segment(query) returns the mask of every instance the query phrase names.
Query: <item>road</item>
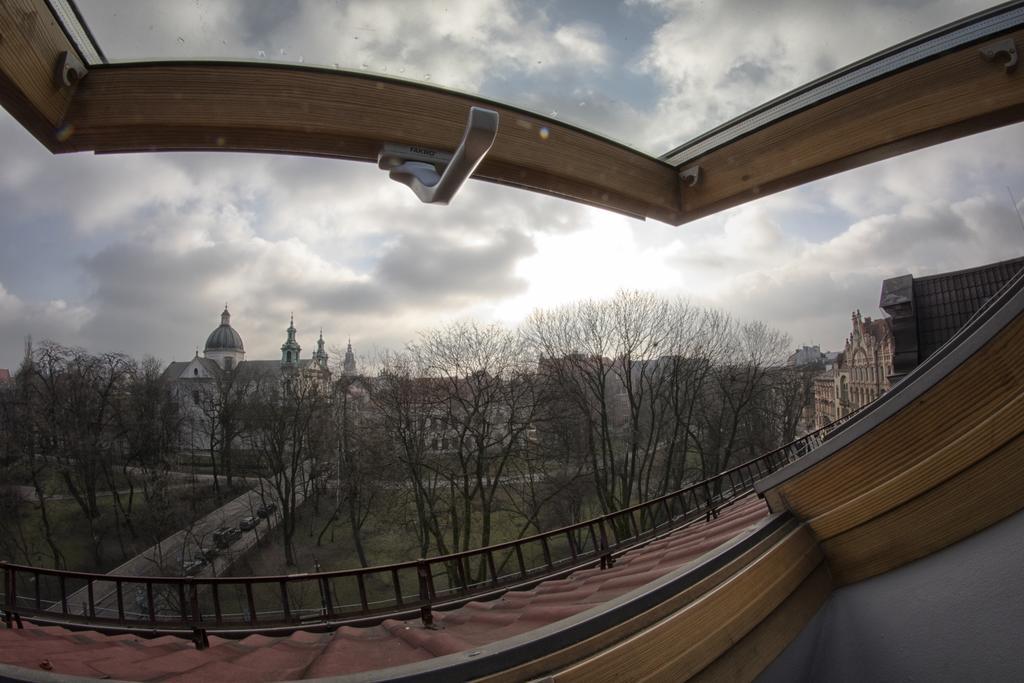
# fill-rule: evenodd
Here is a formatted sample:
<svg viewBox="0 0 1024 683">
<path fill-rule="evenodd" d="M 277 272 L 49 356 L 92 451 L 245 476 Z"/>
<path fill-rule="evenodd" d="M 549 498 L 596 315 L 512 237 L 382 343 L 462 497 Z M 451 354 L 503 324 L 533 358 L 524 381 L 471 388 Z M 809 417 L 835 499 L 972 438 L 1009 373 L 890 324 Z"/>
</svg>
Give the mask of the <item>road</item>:
<svg viewBox="0 0 1024 683">
<path fill-rule="evenodd" d="M 182 563 L 197 555 L 200 548 L 214 547 L 213 532 L 220 527 L 237 527 L 242 518 L 255 515 L 262 502 L 259 492 L 252 490 L 243 494 L 197 521 L 189 528 L 180 530 L 107 573 L 111 575 L 143 577 L 148 576 L 177 576 L 182 574 Z M 196 575 L 197 578 L 221 575 L 281 522 L 281 514 L 279 510 L 267 519 L 261 520 L 254 530 L 243 532 L 237 541 L 225 549 Z M 96 580 L 93 585 L 96 612 L 98 616 L 117 617 L 116 583 Z M 146 609 L 142 584 L 123 584 L 122 592 L 125 612 L 141 618 Z M 68 611 L 79 614 L 87 613 L 88 606 L 88 588 L 84 586 L 67 596 Z M 302 504 L 305 498 L 301 484 L 295 490 L 296 508 Z M 57 602 L 49 611 L 62 612 L 62 605 Z M 275 498 L 268 494 L 265 498 L 269 501 Z"/>
<path fill-rule="evenodd" d="M 0 485 L 0 491 L 6 492 L 23 501 L 37 503 L 38 499 L 35 488 L 31 486 L 21 485 Z M 74 500 L 73 496 L 66 494 L 50 494 L 45 496 L 47 501 L 55 501 Z M 96 497 L 106 497 L 110 496 L 114 493 L 109 490 L 101 490 L 96 492 Z M 168 486 L 168 488 L 180 488 L 190 485 L 186 482 L 180 482 Z M 116 492 L 124 497 L 130 495 L 132 491 L 128 489 L 121 489 Z M 136 489 L 134 493 L 138 494 L 141 489 Z"/>
<path fill-rule="evenodd" d="M 181 574 L 182 559 L 191 559 L 201 547 L 213 547 L 212 533 L 219 527 L 236 527 L 241 518 L 254 515 L 261 502 L 258 492 L 249 491 L 200 519 L 189 528 L 180 530 L 107 573 L 111 575 L 132 576 L 172 576 Z M 279 522 L 276 514 L 273 520 L 262 520 L 256 531 L 243 532 L 242 537 L 214 559 L 213 564 L 204 568 L 200 575 L 210 576 L 211 572 L 222 573 L 237 559 Z M 98 581 L 93 586 L 97 615 L 117 616 L 116 587 L 114 583 Z M 68 608 L 71 612 L 82 613 L 88 605 L 88 588 L 84 587 L 67 596 Z M 137 584 L 124 587 L 125 610 L 131 612 L 136 610 L 134 591 L 142 586 Z M 62 611 L 59 603 L 51 607 L 50 611 Z"/>
</svg>

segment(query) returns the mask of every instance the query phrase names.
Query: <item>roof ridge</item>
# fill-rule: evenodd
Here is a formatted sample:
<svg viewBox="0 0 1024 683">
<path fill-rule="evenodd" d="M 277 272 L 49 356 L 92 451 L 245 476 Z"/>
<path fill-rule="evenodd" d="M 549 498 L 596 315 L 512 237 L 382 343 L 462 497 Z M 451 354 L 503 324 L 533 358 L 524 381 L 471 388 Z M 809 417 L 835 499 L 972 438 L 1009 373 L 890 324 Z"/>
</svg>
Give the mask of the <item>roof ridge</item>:
<svg viewBox="0 0 1024 683">
<path fill-rule="evenodd" d="M 999 267 L 1017 263 L 1024 268 L 1024 256 L 1013 258 L 987 264 L 951 271 L 924 276 L 913 276 L 914 282 L 926 281 L 953 276 L 962 275 L 985 270 L 994 269 Z"/>
</svg>

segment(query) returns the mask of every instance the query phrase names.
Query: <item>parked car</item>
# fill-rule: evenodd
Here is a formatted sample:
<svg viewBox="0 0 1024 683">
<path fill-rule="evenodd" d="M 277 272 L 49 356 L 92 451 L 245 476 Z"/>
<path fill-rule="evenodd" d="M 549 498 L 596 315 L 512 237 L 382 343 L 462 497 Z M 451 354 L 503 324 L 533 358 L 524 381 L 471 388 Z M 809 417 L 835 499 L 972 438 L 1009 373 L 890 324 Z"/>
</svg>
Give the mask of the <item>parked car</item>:
<svg viewBox="0 0 1024 683">
<path fill-rule="evenodd" d="M 262 518 L 266 518 L 271 516 L 277 509 L 276 504 L 271 502 L 260 506 L 257 510 L 258 517 Z"/>
<path fill-rule="evenodd" d="M 219 555 L 219 549 L 214 546 L 208 546 L 200 549 L 198 555 L 208 562 L 212 561 L 216 557 Z"/>
<path fill-rule="evenodd" d="M 224 547 L 222 544 L 223 540 L 227 535 L 230 531 L 230 527 L 220 527 L 214 530 L 211 537 L 217 547 Z"/>
<path fill-rule="evenodd" d="M 197 556 L 183 564 L 183 573 L 188 576 L 192 576 L 199 573 L 207 563 L 202 557 Z"/>
<path fill-rule="evenodd" d="M 213 540 L 217 548 L 225 549 L 240 538 L 243 532 L 239 529 L 230 527 L 222 527 L 213 532 Z"/>
<path fill-rule="evenodd" d="M 246 531 L 254 529 L 259 523 L 259 517 L 250 516 L 242 519 L 239 524 L 239 530 Z"/>
</svg>

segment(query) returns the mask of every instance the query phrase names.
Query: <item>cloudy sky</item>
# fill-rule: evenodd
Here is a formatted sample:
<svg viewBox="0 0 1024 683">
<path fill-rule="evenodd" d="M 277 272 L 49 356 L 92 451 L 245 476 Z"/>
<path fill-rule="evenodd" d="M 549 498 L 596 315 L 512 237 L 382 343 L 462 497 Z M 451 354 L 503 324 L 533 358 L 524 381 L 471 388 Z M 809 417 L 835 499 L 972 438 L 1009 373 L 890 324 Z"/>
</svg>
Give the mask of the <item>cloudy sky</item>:
<svg viewBox="0 0 1024 683">
<path fill-rule="evenodd" d="M 1009 194 L 1024 208 L 1024 126 L 1012 126 L 848 172 L 676 228 L 481 182 L 468 182 L 450 207 L 426 206 L 372 165 L 332 160 L 219 153 L 51 156 L 5 112 L 0 112 L 0 237 L 0 367 L 17 367 L 25 334 L 89 348 L 183 360 L 203 344 L 227 301 L 250 358 L 277 358 L 291 311 L 305 352 L 312 350 L 319 327 L 334 348 L 351 337 L 357 352 L 399 347 L 426 327 L 465 316 L 514 324 L 536 307 L 613 294 L 619 288 L 649 289 L 723 308 L 741 317 L 765 319 L 802 342 L 840 349 L 853 308 L 876 316 L 881 279 L 906 273 L 923 275 L 1024 255 L 1024 233 Z M 626 3 L 467 1 L 440 3 L 281 1 L 79 2 L 109 59 L 210 57 L 298 62 L 382 73 L 474 92 L 590 128 L 656 155 L 708 128 L 828 71 L 987 5 L 963 0 L 867 0 L 860 2 L 641 0 Z"/>
</svg>

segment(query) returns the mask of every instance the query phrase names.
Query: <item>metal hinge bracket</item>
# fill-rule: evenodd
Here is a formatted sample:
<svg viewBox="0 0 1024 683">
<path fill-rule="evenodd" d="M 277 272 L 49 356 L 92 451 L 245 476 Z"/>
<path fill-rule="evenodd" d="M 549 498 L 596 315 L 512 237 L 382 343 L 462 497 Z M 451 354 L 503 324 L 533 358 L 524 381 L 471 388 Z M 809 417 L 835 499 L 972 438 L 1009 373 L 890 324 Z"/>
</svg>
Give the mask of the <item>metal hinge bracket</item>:
<svg viewBox="0 0 1024 683">
<path fill-rule="evenodd" d="M 1009 37 L 1000 40 L 981 48 L 979 51 L 983 58 L 991 62 L 1001 62 L 1006 73 L 1014 71 L 1018 63 L 1018 54 L 1014 39 Z"/>
<path fill-rule="evenodd" d="M 75 53 L 67 51 L 63 51 L 59 55 L 55 65 L 54 78 L 55 85 L 59 88 L 72 87 L 88 74 L 88 70 Z"/>
<path fill-rule="evenodd" d="M 698 164 L 679 171 L 679 176 L 686 187 L 695 187 L 701 182 L 701 168 Z"/>
<path fill-rule="evenodd" d="M 472 174 L 493 145 L 498 130 L 499 116 L 496 111 L 471 106 L 465 131 L 461 141 L 454 154 L 412 145 L 385 145 L 378 156 L 378 168 L 389 171 L 389 177 L 410 187 L 423 203 L 448 204 L 462 185 Z"/>
</svg>

